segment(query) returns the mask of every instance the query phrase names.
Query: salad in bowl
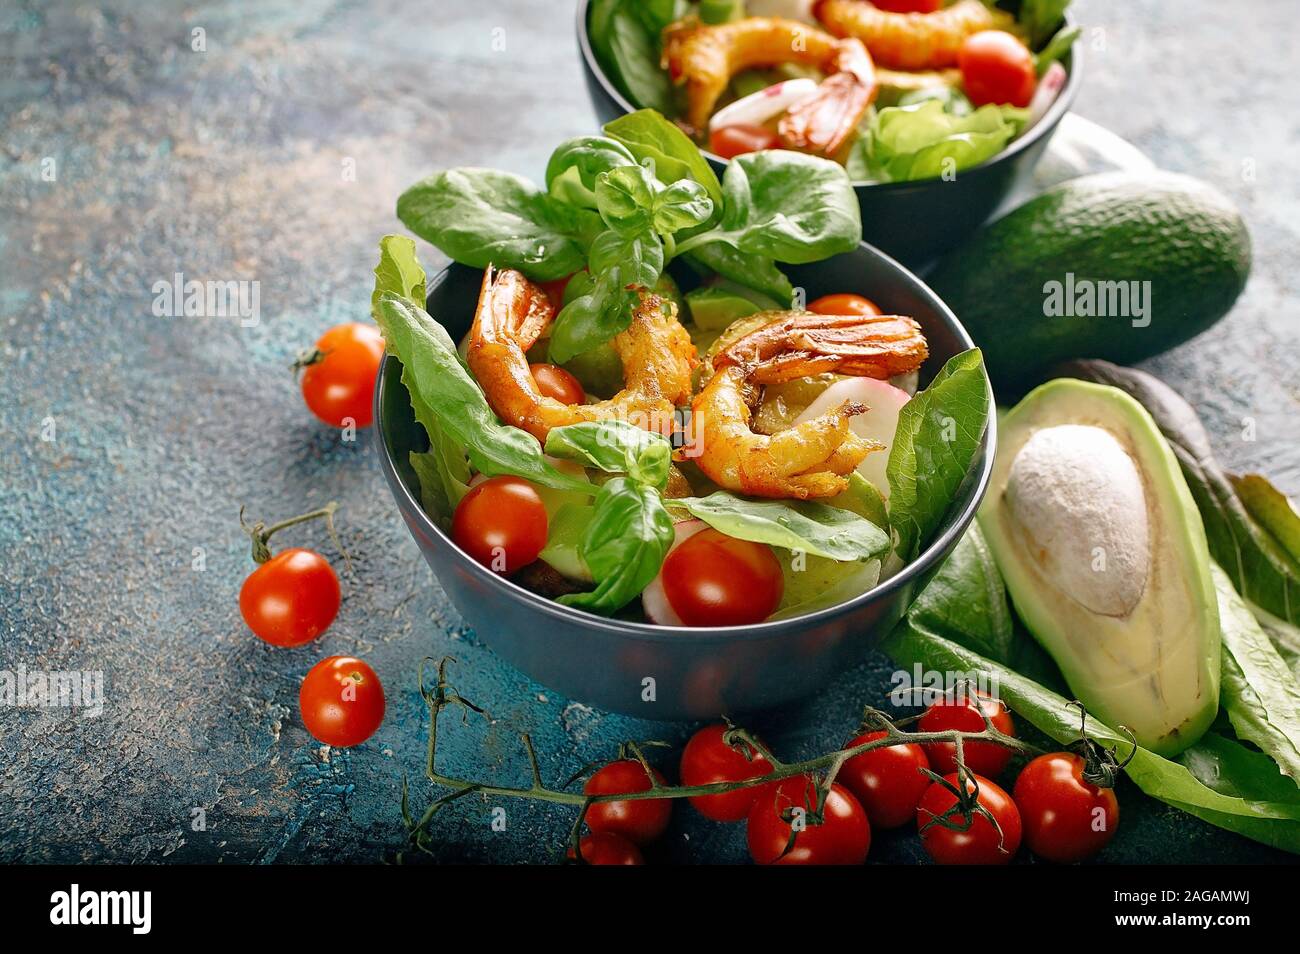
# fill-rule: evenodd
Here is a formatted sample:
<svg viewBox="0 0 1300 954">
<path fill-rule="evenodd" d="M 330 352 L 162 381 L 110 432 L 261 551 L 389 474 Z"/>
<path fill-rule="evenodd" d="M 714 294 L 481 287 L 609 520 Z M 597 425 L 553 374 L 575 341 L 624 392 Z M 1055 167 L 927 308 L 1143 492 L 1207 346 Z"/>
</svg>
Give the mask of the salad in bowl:
<svg viewBox="0 0 1300 954">
<path fill-rule="evenodd" d="M 942 522 L 981 449 L 991 400 L 979 351 L 954 352 L 941 369 L 926 368 L 930 348 L 921 325 L 908 314 L 887 314 L 859 294 L 822 294 L 809 302 L 786 272 L 860 250 L 858 210 L 845 168 L 827 159 L 780 149 L 739 157 L 720 179 L 684 132 L 655 112 L 640 111 L 557 147 L 548 164 L 544 187 L 507 173 L 478 168 L 446 169 L 410 187 L 397 202 L 402 223 L 476 275 L 477 297 L 466 334 L 452 336 L 471 316 L 434 316 L 425 310 L 428 284 L 410 237 L 384 237 L 373 300 L 374 312 L 428 446 L 408 453 L 424 512 L 461 551 L 490 573 L 584 613 L 674 627 L 736 627 L 810 614 L 861 595 L 912 562 Z"/>
</svg>

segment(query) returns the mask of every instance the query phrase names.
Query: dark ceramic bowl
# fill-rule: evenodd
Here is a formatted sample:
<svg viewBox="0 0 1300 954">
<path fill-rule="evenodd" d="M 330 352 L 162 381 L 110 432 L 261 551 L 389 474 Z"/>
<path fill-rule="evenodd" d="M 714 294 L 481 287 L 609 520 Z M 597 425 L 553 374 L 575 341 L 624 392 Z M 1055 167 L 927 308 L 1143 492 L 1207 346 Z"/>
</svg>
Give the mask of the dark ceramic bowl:
<svg viewBox="0 0 1300 954">
<path fill-rule="evenodd" d="M 954 247 L 985 221 L 1018 183 L 1030 176 L 1062 118 L 1068 111 L 1078 91 L 1082 67 L 1081 44 L 1077 42 L 1063 60 L 1068 76 L 1065 86 L 1048 111 L 1035 126 L 992 159 L 957 174 L 951 181 L 939 178 L 910 182 L 854 185 L 854 190 L 860 206 L 864 240 L 913 266 Z M 590 98 L 602 124 L 633 111 L 634 107 L 603 70 L 592 48 L 588 33 L 589 0 L 579 0 L 577 16 L 577 36 Z M 706 150 L 704 154 L 720 176 L 727 161 Z"/>
<path fill-rule="evenodd" d="M 843 668 L 852 665 L 897 621 L 970 524 L 988 484 L 995 445 L 993 409 L 981 449 L 940 528 L 919 558 L 893 577 L 846 603 L 798 618 L 738 627 L 689 629 L 604 618 L 555 603 L 487 570 L 462 552 L 420 506 L 419 484 L 409 464 L 409 452 L 427 450 L 427 436 L 414 419 L 398 360 L 390 355 L 383 363 L 376 388 L 375 421 L 382 467 L 404 520 L 451 601 L 484 642 L 529 676 L 575 700 L 648 719 L 699 719 L 768 707 L 811 694 Z M 863 243 L 857 250 L 814 264 L 789 269 L 790 278 L 812 298 L 835 291 L 867 294 L 886 311 L 914 316 L 923 327 L 931 352 L 922 373 L 922 386 L 952 356 L 973 346 L 970 338 L 944 303 L 916 277 L 879 251 Z M 429 283 L 428 310 L 459 341 L 471 323 L 481 280 L 481 271 L 453 264 Z"/>
</svg>

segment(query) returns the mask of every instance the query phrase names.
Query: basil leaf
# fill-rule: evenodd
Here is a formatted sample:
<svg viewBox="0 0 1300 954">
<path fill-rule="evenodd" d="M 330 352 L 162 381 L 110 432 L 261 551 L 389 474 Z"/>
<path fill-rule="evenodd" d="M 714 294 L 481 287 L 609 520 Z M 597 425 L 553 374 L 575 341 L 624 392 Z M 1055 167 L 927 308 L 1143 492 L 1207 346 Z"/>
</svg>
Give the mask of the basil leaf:
<svg viewBox="0 0 1300 954">
<path fill-rule="evenodd" d="M 593 244 L 588 267 L 595 278 L 589 291 L 565 305 L 556 317 L 552 330 L 548 353 L 552 360 L 561 364 L 602 344 L 629 326 L 631 318 L 631 310 L 638 302 L 638 288 L 654 288 L 664 267 L 664 249 L 657 236 L 648 230 L 624 236 L 614 231 L 602 233 Z"/>
<path fill-rule="evenodd" d="M 673 524 L 656 489 L 624 477 L 615 477 L 600 486 L 591 519 L 578 553 L 597 583 L 593 591 L 559 596 L 558 602 L 600 613 L 613 613 L 638 596 L 657 574 L 674 539 Z"/>
<path fill-rule="evenodd" d="M 598 209 L 603 219 L 611 229 L 624 234 L 647 231 L 652 226 L 655 195 L 654 186 L 659 185 L 645 168 L 635 165 L 612 170 L 598 177 L 595 192 Z"/>
<path fill-rule="evenodd" d="M 388 350 L 403 363 L 403 378 L 419 418 L 435 420 L 445 434 L 465 447 L 472 467 L 487 476 L 514 475 L 557 489 L 592 494 L 593 485 L 558 470 L 546 460 L 538 441 L 525 431 L 498 422 L 479 388 L 460 361 L 454 343 L 443 327 L 418 305 L 387 292 L 379 299 L 378 320 Z"/>
<path fill-rule="evenodd" d="M 1236 592 L 1226 574 L 1216 564 L 1212 569 L 1219 600 L 1223 646 L 1221 689 L 1223 706 L 1238 737 L 1253 743 L 1275 760 L 1283 773 L 1300 784 L 1300 684 Z"/>
<path fill-rule="evenodd" d="M 545 179 L 549 194 L 557 200 L 592 209 L 597 208 L 595 190 L 598 176 L 602 173 L 622 167 L 635 167 L 636 161 L 623 145 L 606 137 L 584 136 L 567 140 L 555 149 L 548 162 Z"/>
<path fill-rule="evenodd" d="M 604 420 L 574 424 L 552 429 L 547 436 L 545 451 L 549 456 L 574 460 L 606 472 L 627 474 L 634 482 L 662 490 L 667 484 L 672 453 L 671 443 L 663 436 L 618 420 Z"/>
<path fill-rule="evenodd" d="M 713 273 L 769 296 L 789 307 L 794 297 L 794 288 L 787 276 L 779 270 L 772 259 L 743 252 L 729 245 L 718 242 L 697 247 L 684 254 L 687 262 L 708 273 Z"/>
<path fill-rule="evenodd" d="M 456 261 L 476 268 L 496 267 L 517 269 L 536 281 L 550 281 L 566 277 L 586 265 L 584 237 L 598 221 L 594 213 L 562 205 L 521 177 L 490 169 L 460 168 L 444 171 L 414 184 L 398 198 L 397 215 L 405 226 Z"/>
<path fill-rule="evenodd" d="M 790 263 L 813 262 L 856 249 L 861 239 L 862 228 L 859 207 L 845 167 L 830 160 L 786 150 L 766 150 L 737 156 L 728 166 L 723 178 L 723 218 L 716 228 L 690 236 L 679 243 L 681 252 L 719 241 L 749 254 Z"/>
<path fill-rule="evenodd" d="M 380 238 L 380 259 L 374 271 L 375 284 L 371 300 L 371 314 L 377 319 L 379 299 L 387 292 L 410 300 L 423 307 L 427 296 L 425 271 L 418 261 L 414 241 L 406 236 L 390 234 Z"/>
<path fill-rule="evenodd" d="M 886 470 L 890 489 L 889 508 L 891 522 L 898 539 L 896 552 L 905 563 L 914 558 L 945 516 L 978 451 L 987 423 L 990 388 L 979 349 L 972 349 L 952 357 L 930 384 L 902 407 Z"/>
<path fill-rule="evenodd" d="M 652 161 L 651 169 L 662 184 L 669 185 L 683 179 L 691 179 L 703 185 L 713 202 L 715 213 L 720 213 L 723 207 L 723 189 L 713 169 L 697 147 L 679 128 L 653 109 L 642 109 L 614 120 L 604 126 L 605 135 L 622 143 L 639 162 Z"/>
<path fill-rule="evenodd" d="M 678 498 L 665 501 L 666 506 L 683 509 L 728 536 L 806 553 L 839 561 L 865 560 L 887 552 L 890 544 L 889 537 L 881 528 L 852 511 L 812 501 L 754 500 L 736 496 L 724 491 L 717 491 L 704 498 Z"/>
</svg>

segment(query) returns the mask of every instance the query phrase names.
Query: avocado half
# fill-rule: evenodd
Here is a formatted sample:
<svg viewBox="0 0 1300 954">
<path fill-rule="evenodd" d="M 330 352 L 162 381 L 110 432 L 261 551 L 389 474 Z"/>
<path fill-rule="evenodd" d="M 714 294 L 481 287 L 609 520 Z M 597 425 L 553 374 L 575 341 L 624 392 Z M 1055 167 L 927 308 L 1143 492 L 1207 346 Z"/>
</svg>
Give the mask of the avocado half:
<svg viewBox="0 0 1300 954">
<path fill-rule="evenodd" d="M 1174 456 L 1149 414 L 1138 402 L 1117 388 L 1060 378 L 1033 391 L 1002 420 L 991 486 L 979 519 L 1016 608 L 1029 630 L 1059 665 L 1072 691 L 1091 713 L 1113 727 L 1125 725 L 1143 747 L 1171 756 L 1195 742 L 1212 723 L 1219 707 L 1220 623 L 1203 524 Z"/>
</svg>

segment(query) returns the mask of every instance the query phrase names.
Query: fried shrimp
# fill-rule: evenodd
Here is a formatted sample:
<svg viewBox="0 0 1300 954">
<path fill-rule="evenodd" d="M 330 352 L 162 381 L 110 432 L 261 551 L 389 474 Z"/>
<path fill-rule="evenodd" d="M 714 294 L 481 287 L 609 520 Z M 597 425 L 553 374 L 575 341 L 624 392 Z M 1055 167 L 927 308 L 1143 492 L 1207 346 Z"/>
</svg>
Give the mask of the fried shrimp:
<svg viewBox="0 0 1300 954">
<path fill-rule="evenodd" d="M 628 328 L 610 341 L 623 364 L 625 387 L 611 398 L 591 404 L 568 405 L 541 393 L 531 373 L 526 353 L 553 321 L 556 313 L 544 291 L 516 270 L 495 271 L 490 265 L 485 271 L 477 310 L 470 333 L 466 360 L 494 412 L 504 421 L 525 430 L 544 442 L 551 428 L 587 421 L 618 418 L 649 430 L 671 431 L 675 406 L 684 404 L 690 393 L 692 369 L 697 359 L 690 337 L 677 318 L 675 305 L 657 295 L 643 291 Z"/>
<path fill-rule="evenodd" d="M 830 33 L 836 36 L 857 38 L 865 44 L 872 57 L 882 66 L 900 70 L 932 70 L 956 65 L 959 50 L 967 36 L 985 30 L 1015 30 L 1015 20 L 1009 13 L 986 6 L 982 0 L 962 0 L 931 13 L 912 12 L 900 13 L 883 10 L 867 0 L 819 0 L 814 5 L 814 15 Z"/>
<path fill-rule="evenodd" d="M 705 130 L 716 105 L 733 77 L 744 70 L 790 63 L 812 66 L 830 74 L 813 96 L 790 109 L 777 128 L 788 146 L 832 155 L 853 132 L 875 96 L 878 88 L 871 58 L 864 44 L 852 39 L 841 39 L 796 20 L 771 17 L 749 17 L 723 24 L 705 25 L 693 20 L 680 21 L 664 30 L 664 62 L 674 80 L 687 88 L 687 123 L 697 132 Z"/>
<path fill-rule="evenodd" d="M 714 373 L 692 403 L 692 423 L 696 443 L 693 450 L 697 465 L 714 482 L 727 489 L 755 496 L 804 499 L 833 496 L 848 488 L 848 476 L 868 454 L 885 446 L 858 436 L 849 427 L 850 418 L 869 409 L 849 401 L 833 411 L 770 435 L 756 434 L 750 426 L 752 413 L 761 396 L 761 386 L 828 371 L 883 379 L 916 369 L 929 353 L 916 321 L 900 316 L 828 316 L 804 313 L 777 313 L 773 321 L 743 337 L 713 358 Z"/>
</svg>

